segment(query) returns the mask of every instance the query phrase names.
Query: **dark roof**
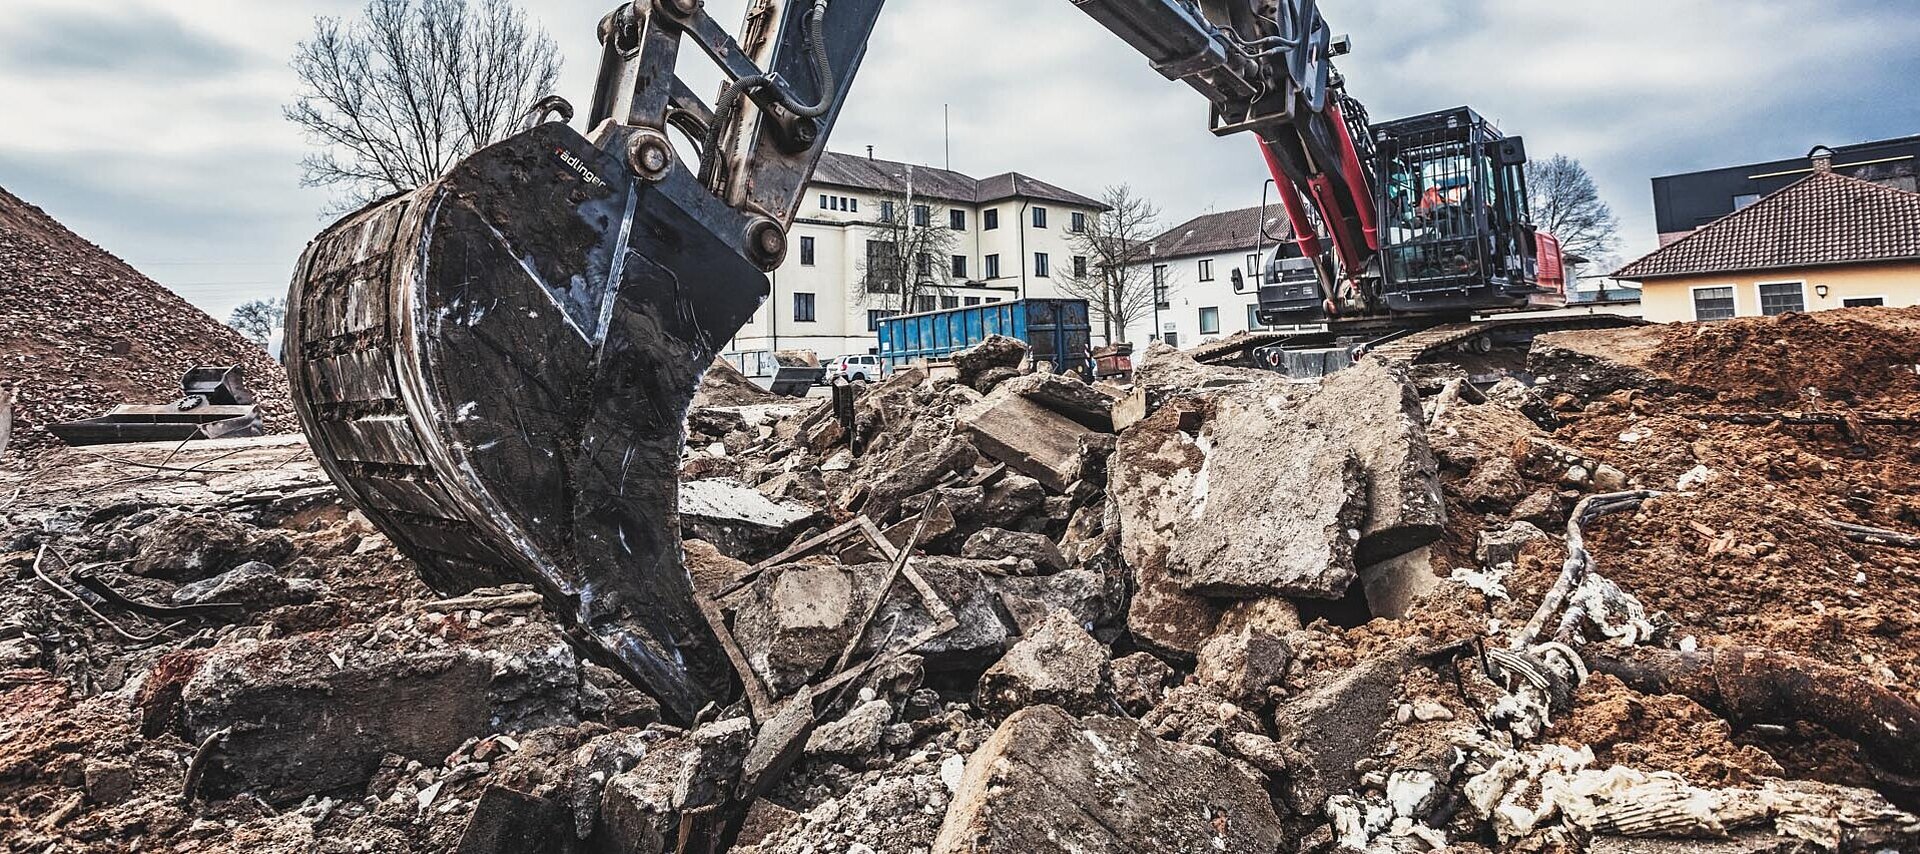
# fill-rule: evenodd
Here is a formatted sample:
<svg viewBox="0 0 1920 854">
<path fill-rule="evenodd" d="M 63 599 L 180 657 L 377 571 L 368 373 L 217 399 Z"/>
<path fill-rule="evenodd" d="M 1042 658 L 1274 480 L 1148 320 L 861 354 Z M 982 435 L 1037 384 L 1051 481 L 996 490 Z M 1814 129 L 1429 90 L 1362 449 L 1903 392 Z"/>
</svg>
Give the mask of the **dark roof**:
<svg viewBox="0 0 1920 854">
<path fill-rule="evenodd" d="M 976 179 L 959 172 L 829 151 L 822 155 L 812 182 L 884 193 L 904 193 L 907 185 L 905 176 L 911 173 L 914 193 L 932 198 L 975 204 L 984 204 L 1011 198 L 1027 198 L 1081 206 L 1103 211 L 1108 208 L 1099 201 L 1019 173 L 1007 173 L 983 179 Z"/>
<path fill-rule="evenodd" d="M 1214 254 L 1242 250 L 1251 250 L 1271 241 L 1260 234 L 1262 207 L 1252 208 L 1202 215 L 1167 231 L 1152 241 L 1152 257 L 1163 259 Z M 1276 206 L 1268 218 L 1268 230 L 1284 240 L 1291 233 L 1289 225 Z"/>
<path fill-rule="evenodd" d="M 1691 275 L 1920 259 L 1920 195 L 1825 171 L 1818 172 L 1696 231 L 1624 267 L 1614 277 L 1633 281 Z"/>
</svg>

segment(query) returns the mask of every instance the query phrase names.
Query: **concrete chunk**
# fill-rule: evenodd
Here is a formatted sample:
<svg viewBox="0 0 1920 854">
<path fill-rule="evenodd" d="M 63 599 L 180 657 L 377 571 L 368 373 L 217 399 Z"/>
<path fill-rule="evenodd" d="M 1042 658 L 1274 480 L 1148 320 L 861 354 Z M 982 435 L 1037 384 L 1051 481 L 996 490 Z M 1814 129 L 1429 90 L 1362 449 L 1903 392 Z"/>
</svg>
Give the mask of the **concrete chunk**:
<svg viewBox="0 0 1920 854">
<path fill-rule="evenodd" d="M 1190 854 L 1194 852 L 1269 854 L 1281 848 L 1282 830 L 1263 787 L 1219 753 L 1209 748 L 1168 743 L 1152 736 L 1131 720 L 1103 717 L 1076 720 L 1054 706 L 1036 706 L 1014 713 L 966 763 L 966 771 L 932 849 L 935 854 L 981 854 L 985 852 L 1079 852 L 1083 854 Z"/>
<path fill-rule="evenodd" d="M 1016 644 L 980 680 L 977 697 L 979 707 L 991 714 L 1005 715 L 1030 706 L 1054 704 L 1076 714 L 1090 714 L 1111 709 L 1109 651 L 1084 630 L 1070 613 L 1055 610 L 1043 623 Z"/>
<path fill-rule="evenodd" d="M 1034 373 L 1008 380 L 1003 386 L 1010 392 L 1033 401 L 1090 429 L 1101 432 L 1114 432 L 1113 409 L 1116 400 L 1074 376 L 1049 373 Z"/>
<path fill-rule="evenodd" d="M 1138 640 L 1152 647 L 1190 660 L 1213 632 L 1223 605 L 1187 591 L 1169 573 L 1169 559 L 1184 497 L 1191 494 L 1205 458 L 1198 446 L 1180 431 L 1182 412 L 1169 406 L 1121 435 L 1109 465 L 1110 510 L 1118 523 L 1122 561 L 1132 574 L 1134 591 L 1128 610 L 1128 628 Z"/>
<path fill-rule="evenodd" d="M 1064 416 L 1026 398 L 1005 390 L 1000 390 L 959 412 L 955 427 L 966 433 L 983 453 L 1037 480 L 1054 493 L 1065 493 L 1080 476 L 1088 442 L 1094 432 Z"/>
</svg>

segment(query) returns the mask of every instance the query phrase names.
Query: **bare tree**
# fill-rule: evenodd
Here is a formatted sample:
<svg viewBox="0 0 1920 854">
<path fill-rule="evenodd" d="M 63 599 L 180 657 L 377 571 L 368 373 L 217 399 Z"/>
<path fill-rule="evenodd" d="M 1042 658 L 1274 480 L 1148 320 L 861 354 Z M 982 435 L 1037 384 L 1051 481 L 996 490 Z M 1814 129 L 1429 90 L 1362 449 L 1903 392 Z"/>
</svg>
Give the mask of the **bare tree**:
<svg viewBox="0 0 1920 854">
<path fill-rule="evenodd" d="M 229 326 L 240 332 L 246 337 L 264 346 L 270 343 L 275 330 L 284 326 L 287 305 L 284 298 L 260 299 L 242 304 L 233 311 L 228 322 Z"/>
<path fill-rule="evenodd" d="M 952 259 L 958 238 L 949 221 L 950 211 L 933 199 L 915 196 L 909 191 L 881 196 L 878 218 L 865 228 L 865 257 L 860 264 L 863 301 L 882 310 L 905 314 L 920 309 L 928 303 L 937 304 L 936 297 L 950 293 L 956 282 Z"/>
<path fill-rule="evenodd" d="M 1163 301 L 1149 259 L 1152 238 L 1156 236 L 1159 211 L 1149 200 L 1139 196 L 1126 184 L 1107 188 L 1101 200 L 1108 210 L 1088 219 L 1086 230 L 1068 235 L 1074 254 L 1088 258 L 1084 271 L 1077 269 L 1058 279 L 1058 286 L 1066 295 L 1088 300 L 1095 321 L 1101 324 L 1104 340 L 1111 343 L 1125 340 L 1132 325 L 1151 316 L 1157 302 Z"/>
<path fill-rule="evenodd" d="M 1535 226 L 1559 239 L 1564 251 L 1598 262 L 1608 256 L 1618 244 L 1619 222 L 1609 205 L 1601 199 L 1594 179 L 1578 160 L 1560 153 L 1547 160 L 1528 162 L 1527 180 L 1531 198 L 1531 211 Z"/>
<path fill-rule="evenodd" d="M 337 208 L 346 209 L 435 180 L 468 154 L 510 134 L 527 108 L 555 87 L 562 63 L 554 41 L 509 0 L 371 0 L 358 20 L 317 17 L 313 36 L 300 44 L 290 65 L 301 80 L 301 92 L 282 112 L 320 149 L 303 160 L 303 184 L 338 189 Z"/>
</svg>

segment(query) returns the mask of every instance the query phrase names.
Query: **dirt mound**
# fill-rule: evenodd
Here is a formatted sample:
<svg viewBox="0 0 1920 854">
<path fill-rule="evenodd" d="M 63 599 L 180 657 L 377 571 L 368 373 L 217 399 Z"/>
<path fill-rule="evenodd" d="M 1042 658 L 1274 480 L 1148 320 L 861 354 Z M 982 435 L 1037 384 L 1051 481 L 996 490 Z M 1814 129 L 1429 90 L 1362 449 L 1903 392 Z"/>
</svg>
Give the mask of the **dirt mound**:
<svg viewBox="0 0 1920 854">
<path fill-rule="evenodd" d="M 1669 326 L 1651 361 L 1684 385 L 1720 392 L 1723 402 L 1748 402 L 1812 408 L 1834 403 L 1865 405 L 1900 400 L 1920 402 L 1920 308 L 1866 308 L 1757 318 L 1740 318 L 1720 323 Z"/>
<path fill-rule="evenodd" d="M 241 365 L 248 385 L 259 396 L 264 421 L 272 433 L 296 430 L 283 371 L 264 350 L 99 247 L 72 233 L 39 209 L 0 189 L 0 397 L 10 388 L 18 397 L 12 448 L 30 449 L 59 444 L 44 425 L 99 415 L 119 403 L 161 403 L 179 397 L 179 380 L 188 368 L 198 365 Z"/>
</svg>

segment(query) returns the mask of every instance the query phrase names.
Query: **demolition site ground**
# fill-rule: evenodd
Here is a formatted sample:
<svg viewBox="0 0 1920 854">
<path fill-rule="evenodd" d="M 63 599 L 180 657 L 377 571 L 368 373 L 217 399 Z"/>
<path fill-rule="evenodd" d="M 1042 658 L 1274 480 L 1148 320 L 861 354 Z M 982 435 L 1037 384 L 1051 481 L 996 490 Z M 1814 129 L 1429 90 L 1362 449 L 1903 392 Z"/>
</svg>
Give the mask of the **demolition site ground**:
<svg viewBox="0 0 1920 854">
<path fill-rule="evenodd" d="M 333 488 L 298 435 L 72 449 L 36 440 L 0 459 L 0 840 L 8 851 L 906 852 L 1669 851 L 1920 850 L 1920 388 L 1920 309 L 1863 310 L 1544 335 L 1526 356 L 1526 378 L 1480 388 L 1434 357 L 1412 367 L 1371 360 L 1312 384 L 1151 350 L 1130 387 L 1022 371 L 1023 345 L 997 338 L 956 356 L 951 373 L 908 370 L 859 390 L 850 421 L 828 401 L 772 398 L 717 364 L 689 418 L 680 509 L 687 565 L 709 624 L 740 676 L 740 700 L 682 721 L 586 653 L 530 587 L 437 591 Z"/>
</svg>

